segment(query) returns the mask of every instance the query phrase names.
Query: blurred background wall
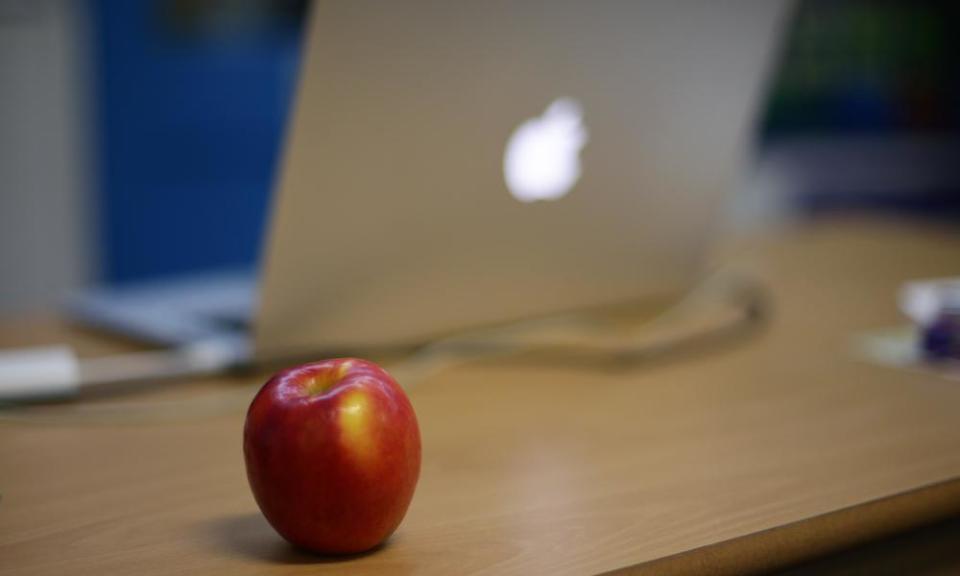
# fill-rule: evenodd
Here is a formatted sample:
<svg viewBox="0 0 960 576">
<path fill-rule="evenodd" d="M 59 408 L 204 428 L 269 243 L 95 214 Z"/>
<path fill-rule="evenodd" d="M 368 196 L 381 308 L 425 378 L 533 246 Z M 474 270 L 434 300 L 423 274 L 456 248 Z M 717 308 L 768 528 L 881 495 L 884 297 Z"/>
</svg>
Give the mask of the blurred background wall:
<svg viewBox="0 0 960 576">
<path fill-rule="evenodd" d="M 66 293 L 92 283 L 121 283 L 205 270 L 255 266 L 294 83 L 306 0 L 0 0 L 0 316 L 54 307 Z M 736 230 L 770 226 L 789 219 L 839 213 L 882 213 L 956 219 L 960 214 L 960 76 L 957 58 L 958 7 L 946 1 L 800 0 L 758 127 L 756 156 L 729 208 L 728 220 Z"/>
<path fill-rule="evenodd" d="M 283 129 L 296 78 L 300 33 L 306 2 L 282 0 L 157 0 L 147 1 L 87 0 L 92 22 L 95 63 L 93 80 L 96 102 L 100 226 L 95 240 L 102 258 L 101 278 L 108 282 L 121 282 L 213 268 L 252 265 L 257 253 Z"/>
<path fill-rule="evenodd" d="M 956 219 L 960 214 L 960 71 L 958 36 L 960 29 L 960 3 L 931 0 L 802 0 L 798 5 L 761 120 L 756 163 L 736 201 L 735 217 L 744 225 L 759 225 L 790 216 L 810 217 L 838 213 L 880 213 Z"/>
<path fill-rule="evenodd" d="M 89 41 L 85 7 L 71 0 L 0 0 L 0 315 L 52 306 L 69 291 L 98 277 L 98 256 L 93 236 L 97 226 L 92 185 L 92 158 L 89 142 L 91 128 L 89 78 Z"/>
</svg>

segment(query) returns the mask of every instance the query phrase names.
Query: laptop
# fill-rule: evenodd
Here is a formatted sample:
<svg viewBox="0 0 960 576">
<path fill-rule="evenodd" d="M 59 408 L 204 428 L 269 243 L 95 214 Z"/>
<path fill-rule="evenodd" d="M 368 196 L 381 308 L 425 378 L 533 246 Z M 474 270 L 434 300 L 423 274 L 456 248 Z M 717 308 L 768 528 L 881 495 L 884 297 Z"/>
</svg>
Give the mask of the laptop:
<svg viewBox="0 0 960 576">
<path fill-rule="evenodd" d="M 69 309 L 82 321 L 171 346 L 221 338 L 251 338 L 258 356 L 308 351 L 343 350 L 422 343 L 439 336 L 512 321 L 628 301 L 665 302 L 697 281 L 725 194 L 731 191 L 748 147 L 764 85 L 790 5 L 788 0 L 749 0 L 736 3 L 657 1 L 382 2 L 319 0 L 313 4 L 295 106 L 290 122 L 260 271 L 230 271 L 148 285 L 91 291 L 76 298 Z"/>
</svg>

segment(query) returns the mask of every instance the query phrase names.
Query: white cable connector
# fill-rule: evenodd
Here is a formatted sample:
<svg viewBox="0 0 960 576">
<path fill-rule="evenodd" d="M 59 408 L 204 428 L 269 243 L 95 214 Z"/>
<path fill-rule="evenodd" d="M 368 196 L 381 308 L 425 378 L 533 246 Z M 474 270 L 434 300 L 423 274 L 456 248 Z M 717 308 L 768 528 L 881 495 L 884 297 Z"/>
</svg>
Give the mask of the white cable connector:
<svg viewBox="0 0 960 576">
<path fill-rule="evenodd" d="M 132 353 L 80 360 L 68 346 L 15 349 L 0 351 L 0 402 L 22 402 L 66 398 L 76 395 L 83 388 L 121 382 L 214 374 L 249 361 L 250 354 L 249 341 L 244 337 L 226 337 L 198 342 L 173 349 Z"/>
<path fill-rule="evenodd" d="M 0 401 L 37 400 L 71 396 L 79 391 L 81 379 L 80 374 L 80 366 L 76 356 L 68 346 L 45 347 L 6 350 L 0 351 Z"/>
</svg>

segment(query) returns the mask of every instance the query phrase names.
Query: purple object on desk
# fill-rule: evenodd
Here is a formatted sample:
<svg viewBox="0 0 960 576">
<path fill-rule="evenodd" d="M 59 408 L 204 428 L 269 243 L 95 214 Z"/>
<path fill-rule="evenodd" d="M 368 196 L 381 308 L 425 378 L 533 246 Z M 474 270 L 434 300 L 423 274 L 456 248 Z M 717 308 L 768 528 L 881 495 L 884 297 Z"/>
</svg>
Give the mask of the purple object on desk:
<svg viewBox="0 0 960 576">
<path fill-rule="evenodd" d="M 960 308 L 954 307 L 945 307 L 934 321 L 923 329 L 921 341 L 922 351 L 926 359 L 935 361 L 951 359 L 960 361 Z"/>
</svg>

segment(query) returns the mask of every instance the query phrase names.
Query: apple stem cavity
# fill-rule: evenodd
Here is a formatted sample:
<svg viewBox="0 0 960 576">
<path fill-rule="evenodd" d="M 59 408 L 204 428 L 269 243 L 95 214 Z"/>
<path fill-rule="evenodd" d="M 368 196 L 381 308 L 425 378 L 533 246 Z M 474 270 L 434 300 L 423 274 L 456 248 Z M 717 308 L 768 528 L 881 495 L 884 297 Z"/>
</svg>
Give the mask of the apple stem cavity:
<svg viewBox="0 0 960 576">
<path fill-rule="evenodd" d="M 303 388 L 305 395 L 309 397 L 320 395 L 327 391 L 335 383 L 331 378 L 320 376 L 314 376 L 308 380 Z"/>
<path fill-rule="evenodd" d="M 303 391 L 307 397 L 312 397 L 324 394 L 343 379 L 351 368 L 354 363 L 347 359 L 334 369 L 326 369 L 314 374 L 306 380 L 302 388 Z"/>
</svg>

